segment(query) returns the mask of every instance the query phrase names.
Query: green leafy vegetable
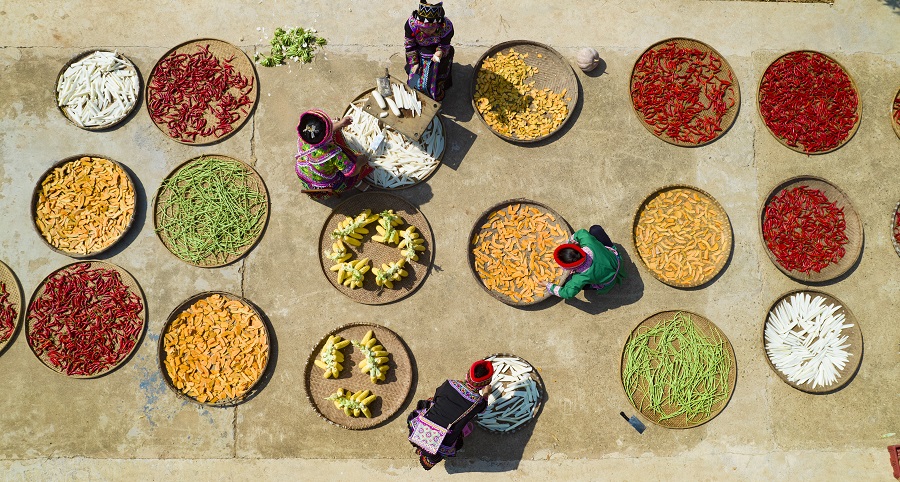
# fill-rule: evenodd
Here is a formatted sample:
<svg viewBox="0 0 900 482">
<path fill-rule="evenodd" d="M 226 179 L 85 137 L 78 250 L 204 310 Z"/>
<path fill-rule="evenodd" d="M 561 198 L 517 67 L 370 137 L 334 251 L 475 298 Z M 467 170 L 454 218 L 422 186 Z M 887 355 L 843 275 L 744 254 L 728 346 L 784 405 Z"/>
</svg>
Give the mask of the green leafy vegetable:
<svg viewBox="0 0 900 482">
<path fill-rule="evenodd" d="M 285 63 L 287 58 L 304 64 L 312 61 L 318 48 L 327 44 L 327 40 L 316 35 L 316 29 L 306 29 L 298 27 L 287 31 L 276 27 L 273 38 L 270 42 L 271 50 L 268 56 L 257 53 L 253 59 L 266 68 Z"/>
</svg>

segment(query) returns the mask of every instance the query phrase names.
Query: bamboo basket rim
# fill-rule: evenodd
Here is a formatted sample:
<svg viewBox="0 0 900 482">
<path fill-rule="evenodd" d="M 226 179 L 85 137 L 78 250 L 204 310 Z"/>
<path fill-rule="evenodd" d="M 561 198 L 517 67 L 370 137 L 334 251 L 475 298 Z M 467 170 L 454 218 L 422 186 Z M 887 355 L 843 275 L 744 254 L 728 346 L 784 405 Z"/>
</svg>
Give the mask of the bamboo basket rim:
<svg viewBox="0 0 900 482">
<path fill-rule="evenodd" d="M 890 105 L 890 117 L 892 128 L 899 138 L 900 136 L 900 121 L 894 120 L 894 115 L 900 108 L 895 108 L 894 103 L 900 100 L 900 90 L 899 88 Z"/>
<path fill-rule="evenodd" d="M 9 301 L 16 310 L 16 315 L 13 321 L 13 328 L 8 339 L 0 342 L 0 356 L 4 353 L 7 347 L 9 347 L 17 336 L 17 333 L 24 319 L 25 312 L 24 298 L 21 284 L 14 272 L 4 261 L 0 260 L 0 281 L 6 281 L 6 289 L 9 295 Z"/>
<path fill-rule="evenodd" d="M 894 232 L 897 227 L 897 216 L 900 211 L 900 202 L 899 200 L 892 214 L 890 225 L 890 238 L 893 246 L 899 257 L 900 255 L 900 245 L 894 235 Z"/>
</svg>

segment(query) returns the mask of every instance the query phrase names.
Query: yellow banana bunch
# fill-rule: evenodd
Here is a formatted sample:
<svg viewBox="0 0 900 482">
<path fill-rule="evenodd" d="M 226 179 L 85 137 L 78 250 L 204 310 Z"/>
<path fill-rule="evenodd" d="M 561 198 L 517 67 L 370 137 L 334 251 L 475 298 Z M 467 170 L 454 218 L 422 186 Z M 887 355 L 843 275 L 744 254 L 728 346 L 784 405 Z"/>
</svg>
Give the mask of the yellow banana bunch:
<svg viewBox="0 0 900 482">
<path fill-rule="evenodd" d="M 364 274 L 370 270 L 369 262 L 369 258 L 364 258 L 360 260 L 354 260 L 338 263 L 329 269 L 337 272 L 337 282 L 354 289 L 363 286 Z"/>
<path fill-rule="evenodd" d="M 395 214 L 393 210 L 388 210 L 381 212 L 378 216 L 378 225 L 376 228 L 378 235 L 372 237 L 373 240 L 385 244 L 397 244 L 399 241 L 399 233 L 396 229 L 396 227 L 404 223 L 403 219 L 399 216 Z"/>
<path fill-rule="evenodd" d="M 340 336 L 332 335 L 328 339 L 323 347 L 320 351 L 320 359 L 314 360 L 314 364 L 324 370 L 323 378 L 338 378 L 343 368 L 342 363 L 344 360 L 344 355 L 339 351 L 350 344 L 351 340 L 342 340 Z"/>
<path fill-rule="evenodd" d="M 349 252 L 344 244 L 341 239 L 337 239 L 332 246 L 332 252 L 324 255 L 329 259 L 336 263 L 340 263 L 344 262 L 348 260 L 352 257 L 352 253 Z"/>
<path fill-rule="evenodd" d="M 346 415 L 352 417 L 358 417 L 363 414 L 367 419 L 372 417 L 369 405 L 379 397 L 369 391 L 371 390 L 361 390 L 354 393 L 346 389 L 340 388 L 334 393 L 325 399 L 333 402 L 336 408 L 343 410 Z"/>
<path fill-rule="evenodd" d="M 419 261 L 418 252 L 425 251 L 424 240 L 416 230 L 415 226 L 409 226 L 408 228 L 400 232 L 401 241 L 399 243 L 400 252 L 406 261 Z"/>
<path fill-rule="evenodd" d="M 386 287 L 392 290 L 394 281 L 399 281 L 408 275 L 407 271 L 403 269 L 406 259 L 402 259 L 397 262 L 388 264 L 382 264 L 382 268 L 373 268 L 372 271 L 375 275 L 377 285 Z"/>
<path fill-rule="evenodd" d="M 362 353 L 365 358 L 359 362 L 358 367 L 361 373 L 368 374 L 372 383 L 376 383 L 379 381 L 385 381 L 386 374 L 390 368 L 388 365 L 390 353 L 378 342 L 372 330 L 369 330 L 363 339 L 359 342 L 352 342 Z"/>
<path fill-rule="evenodd" d="M 331 233 L 331 238 L 341 240 L 353 246 L 360 246 L 363 235 L 368 234 L 369 230 L 364 227 L 379 219 L 379 215 L 372 215 L 370 209 L 366 209 L 354 218 L 347 217 L 339 223 L 338 228 Z"/>
</svg>

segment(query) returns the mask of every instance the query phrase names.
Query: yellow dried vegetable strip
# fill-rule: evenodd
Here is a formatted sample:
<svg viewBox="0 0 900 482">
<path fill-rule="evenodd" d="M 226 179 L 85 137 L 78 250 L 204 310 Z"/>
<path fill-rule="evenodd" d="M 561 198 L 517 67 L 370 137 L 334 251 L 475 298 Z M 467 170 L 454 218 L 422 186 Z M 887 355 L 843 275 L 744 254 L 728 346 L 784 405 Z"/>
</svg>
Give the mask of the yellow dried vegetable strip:
<svg viewBox="0 0 900 482">
<path fill-rule="evenodd" d="M 164 366 L 175 387 L 183 393 L 201 402 L 213 403 L 240 398 L 253 386 L 262 374 L 268 358 L 268 341 L 263 323 L 250 307 L 242 302 L 215 294 L 196 302 L 174 320 L 164 335 L 164 347 L 166 354 Z"/>
<path fill-rule="evenodd" d="M 727 255 L 727 223 L 725 215 L 708 197 L 690 189 L 676 188 L 659 194 L 649 201 L 641 212 L 635 230 L 635 239 L 638 252 L 649 268 L 667 281 L 682 284 L 694 284 L 711 276 Z"/>
<path fill-rule="evenodd" d="M 56 248 L 66 252 L 84 255 L 105 249 L 121 237 L 134 214 L 135 204 L 135 193 L 124 170 L 109 159 L 82 157 L 54 169 L 41 183 L 35 214 L 36 225 L 47 242 Z"/>
</svg>

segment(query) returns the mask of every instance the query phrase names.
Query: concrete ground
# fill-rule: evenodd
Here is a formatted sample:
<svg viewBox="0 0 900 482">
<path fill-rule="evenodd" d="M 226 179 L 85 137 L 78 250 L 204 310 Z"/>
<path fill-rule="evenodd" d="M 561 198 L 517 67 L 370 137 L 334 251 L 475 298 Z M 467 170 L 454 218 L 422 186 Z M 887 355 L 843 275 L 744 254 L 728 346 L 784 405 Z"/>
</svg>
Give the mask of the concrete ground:
<svg viewBox="0 0 900 482">
<path fill-rule="evenodd" d="M 616 480 L 891 480 L 886 445 L 900 443 L 898 319 L 900 308 L 900 262 L 888 238 L 888 219 L 900 195 L 896 174 L 900 141 L 889 125 L 889 105 L 900 84 L 900 4 L 895 0 L 837 0 L 832 4 L 732 2 L 692 0 L 447 1 L 446 8 L 456 27 L 455 85 L 445 103 L 450 145 L 443 165 L 428 183 L 399 193 L 420 206 L 434 230 L 436 259 L 431 274 L 415 295 L 389 306 L 360 306 L 336 292 L 318 269 L 317 237 L 330 208 L 300 194 L 293 170 L 296 119 L 305 108 L 320 107 L 335 115 L 358 93 L 370 87 L 385 60 L 401 72 L 401 25 L 416 1 L 168 2 L 83 1 L 4 2 L 0 9 L 0 256 L 17 273 L 27 297 L 49 272 L 72 260 L 50 251 L 32 230 L 28 213 L 32 189 L 45 168 L 62 158 L 79 153 L 100 153 L 124 163 L 137 177 L 141 206 L 134 230 L 107 258 L 134 273 L 146 294 L 150 325 L 139 351 L 128 364 L 101 380 L 71 380 L 47 370 L 33 357 L 22 333 L 0 358 L 0 478 L 9 480 L 154 479 L 246 480 L 331 480 L 367 476 L 408 480 L 423 477 L 405 437 L 403 416 L 375 430 L 352 433 L 321 421 L 304 398 L 302 371 L 312 345 L 329 329 L 350 321 L 373 321 L 390 327 L 405 338 L 417 361 L 418 379 L 412 400 L 427 397 L 444 378 L 461 376 L 471 360 L 498 351 L 515 353 L 539 366 L 549 395 L 543 414 L 528 430 L 506 437 L 477 432 L 459 457 L 434 469 L 428 477 L 463 481 L 498 475 L 503 479 Z M 265 47 L 274 27 L 315 26 L 330 43 L 313 65 L 258 69 L 262 94 L 254 116 L 234 137 L 211 147 L 189 147 L 172 142 L 153 126 L 144 108 L 113 132 L 88 133 L 67 122 L 54 106 L 53 85 L 60 67 L 75 54 L 95 47 L 116 48 L 130 57 L 146 77 L 157 59 L 171 47 L 191 38 L 216 37 L 238 45 L 250 54 Z M 823 288 L 843 300 L 858 317 L 865 339 L 864 360 L 856 378 L 842 391 L 824 396 L 807 395 L 781 382 L 765 362 L 760 331 L 767 309 L 780 294 L 802 286 L 781 274 L 765 255 L 756 224 L 760 201 L 781 179 L 800 174 L 820 175 L 837 183 L 851 198 L 862 219 L 866 236 L 862 259 L 850 274 Z M 473 281 L 466 263 L 465 239 L 477 215 L 493 203 L 518 196 L 549 203 L 577 228 L 600 222 L 625 250 L 627 282 L 606 295 L 522 311 L 496 302 Z M 738 382 L 729 406 L 710 423 L 687 431 L 652 427 L 639 436 L 617 414 L 632 411 L 617 378 L 621 348 L 632 327 L 651 314 L 670 309 L 692 310 L 713 320 L 731 339 L 738 359 Z M 179 400 L 163 383 L 156 362 L 157 337 L 170 311 L 189 295 L 212 288 L 240 293 L 259 305 L 273 323 L 279 351 L 272 378 L 257 397 L 233 409 L 209 409 Z M 242 261 L 222 269 L 196 269 L 176 259 L 159 243 L 146 210 L 162 179 L 178 164 L 201 153 L 223 153 L 251 162 L 266 180 L 272 200 L 271 219 L 261 243 Z M 534 148 L 511 145 L 492 135 L 473 114 L 467 95 L 473 64 L 490 45 L 518 37 L 548 43 L 570 59 L 583 46 L 595 46 L 605 62 L 601 75 L 578 74 L 583 100 L 563 134 Z M 738 120 L 724 138 L 694 150 L 671 146 L 650 135 L 632 114 L 626 86 L 634 60 L 651 43 L 673 36 L 693 37 L 709 43 L 726 57 L 740 80 L 742 99 Z M 780 146 L 761 124 L 754 96 L 763 69 L 781 53 L 799 49 L 821 50 L 843 63 L 859 85 L 864 110 L 859 131 L 844 148 L 809 158 Z M 710 192 L 726 209 L 734 229 L 734 257 L 719 278 L 700 290 L 678 290 L 659 283 L 636 262 L 629 238 L 634 209 L 652 190 L 669 183 L 689 183 Z"/>
</svg>

